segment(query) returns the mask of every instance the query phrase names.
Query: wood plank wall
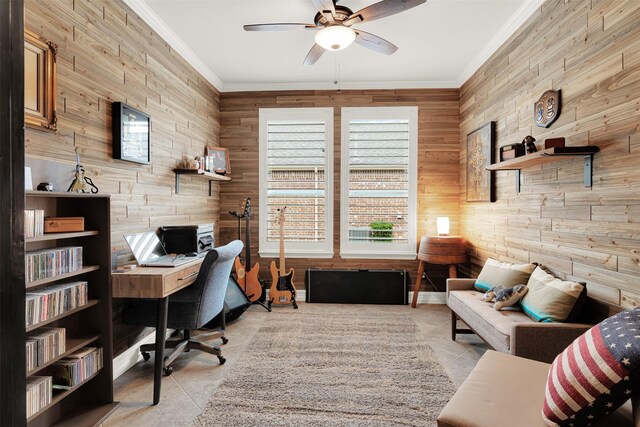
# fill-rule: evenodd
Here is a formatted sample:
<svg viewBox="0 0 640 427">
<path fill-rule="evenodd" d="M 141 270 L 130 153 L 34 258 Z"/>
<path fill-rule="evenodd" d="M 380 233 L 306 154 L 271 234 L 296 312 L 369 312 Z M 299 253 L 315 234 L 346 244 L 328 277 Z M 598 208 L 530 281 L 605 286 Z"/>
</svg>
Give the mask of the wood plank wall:
<svg viewBox="0 0 640 427">
<path fill-rule="evenodd" d="M 559 277 L 587 282 L 590 294 L 613 303 L 629 305 L 640 300 L 640 173 L 640 62 L 640 2 L 636 0 L 547 0 L 528 22 L 477 71 L 461 88 L 460 165 L 462 234 L 471 242 L 472 262 L 469 267 L 475 275 L 488 256 L 503 260 L 540 262 Z M 525 171 L 521 194 L 515 194 L 514 172 L 496 172 L 497 199 L 495 203 L 466 203 L 466 134 L 488 121 L 497 121 L 497 146 L 519 142 L 527 135 L 534 135 L 539 145 L 548 137 L 566 137 L 568 145 L 595 145 L 601 148 L 593 161 L 594 188 L 583 187 L 582 159 L 568 160 Z M 562 90 L 562 111 L 558 120 L 547 130 L 534 125 L 532 105 L 548 89 Z"/>
<path fill-rule="evenodd" d="M 221 187 L 220 227 L 221 243 L 235 239 L 237 235 L 237 224 L 235 218 L 225 213 L 230 210 L 237 210 L 244 197 L 252 197 L 252 261 L 261 262 L 260 277 L 271 281 L 267 273 L 270 259 L 259 259 L 258 254 L 259 175 L 259 127 L 258 110 L 264 108 L 334 107 L 334 182 L 336 186 L 334 194 L 334 257 L 330 259 L 287 259 L 287 266 L 296 269 L 297 289 L 304 289 L 303 271 L 307 268 L 403 268 L 409 270 L 413 282 L 417 269 L 417 261 L 341 259 L 339 255 L 339 231 L 341 107 L 419 106 L 418 155 L 419 174 L 418 193 L 418 238 L 428 232 L 435 235 L 435 217 L 445 215 L 451 217 L 451 233 L 458 232 L 459 202 L 458 161 L 459 157 L 459 93 L 457 89 L 437 89 L 433 90 L 412 90 L 334 91 L 302 91 L 225 93 L 221 94 L 221 145 L 229 149 L 233 181 Z M 447 274 L 435 268 L 428 272 L 442 278 Z"/>
<path fill-rule="evenodd" d="M 25 26 L 58 45 L 57 68 L 58 85 L 57 90 L 58 131 L 54 133 L 26 129 L 26 152 L 28 157 L 63 163 L 72 171 L 75 164 L 75 149 L 79 148 L 84 166 L 102 192 L 112 194 L 111 228 L 113 245 L 118 248 L 122 259 L 131 257 L 122 237 L 123 233 L 143 231 L 163 225 L 175 225 L 217 221 L 219 213 L 219 185 L 215 183 L 213 196 L 208 198 L 208 182 L 184 177 L 181 182 L 181 195 L 174 194 L 174 175 L 172 170 L 182 159 L 203 153 L 206 145 L 218 146 L 219 140 L 219 93 L 146 24 L 120 0 L 25 0 Z M 151 115 L 152 164 L 143 165 L 111 159 L 111 102 L 122 101 Z M 114 299 L 114 354 L 118 354 L 148 332 L 122 325 L 122 310 L 126 302 Z"/>
</svg>

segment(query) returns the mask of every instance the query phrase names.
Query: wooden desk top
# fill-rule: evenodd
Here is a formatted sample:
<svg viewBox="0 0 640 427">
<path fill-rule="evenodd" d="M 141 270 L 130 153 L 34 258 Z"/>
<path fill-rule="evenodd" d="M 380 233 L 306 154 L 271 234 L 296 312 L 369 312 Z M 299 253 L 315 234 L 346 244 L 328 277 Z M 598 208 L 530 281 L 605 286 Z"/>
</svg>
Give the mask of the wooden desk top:
<svg viewBox="0 0 640 427">
<path fill-rule="evenodd" d="M 176 267 L 139 267 L 133 270 L 121 273 L 112 273 L 112 292 L 114 298 L 163 298 L 172 294 L 192 284 L 195 280 L 199 271 L 204 258 L 199 258 Z"/>
</svg>

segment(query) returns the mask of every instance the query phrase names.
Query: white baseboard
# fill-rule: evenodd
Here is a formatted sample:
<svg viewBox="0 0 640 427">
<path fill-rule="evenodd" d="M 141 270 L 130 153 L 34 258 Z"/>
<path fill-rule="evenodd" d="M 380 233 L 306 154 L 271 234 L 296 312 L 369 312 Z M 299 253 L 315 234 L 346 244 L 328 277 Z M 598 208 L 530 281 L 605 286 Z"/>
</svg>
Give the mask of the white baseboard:
<svg viewBox="0 0 640 427">
<path fill-rule="evenodd" d="M 423 304 L 446 304 L 446 292 L 419 292 L 417 302 Z M 408 300 L 412 301 L 413 296 L 413 292 L 410 290 Z"/>
<path fill-rule="evenodd" d="M 155 331 L 150 334 L 115 358 L 113 360 L 113 378 L 114 380 L 123 374 L 137 363 L 143 359 L 139 349 L 142 344 L 151 344 L 155 343 L 155 338 L 156 336 Z M 167 330 L 165 339 L 169 337 L 173 332 L 173 330 Z"/>
</svg>

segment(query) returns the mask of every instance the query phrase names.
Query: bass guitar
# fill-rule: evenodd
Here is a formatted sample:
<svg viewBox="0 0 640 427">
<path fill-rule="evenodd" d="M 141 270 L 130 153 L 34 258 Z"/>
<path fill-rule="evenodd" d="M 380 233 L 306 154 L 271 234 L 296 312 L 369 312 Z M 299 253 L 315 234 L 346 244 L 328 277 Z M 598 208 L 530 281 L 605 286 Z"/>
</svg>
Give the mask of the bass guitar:
<svg viewBox="0 0 640 427">
<path fill-rule="evenodd" d="M 246 235 L 245 250 L 246 248 L 245 264 L 243 265 L 239 256 L 233 261 L 238 283 L 245 293 L 251 302 L 257 301 L 262 296 L 262 288 L 258 278 L 259 266 L 258 262 L 249 270 L 246 268 L 251 266 L 251 254 L 250 227 L 251 211 L 250 198 L 246 198 L 243 202 L 239 213 L 231 212 L 239 218 L 244 218 L 246 223 L 245 231 Z"/>
<path fill-rule="evenodd" d="M 270 269 L 272 276 L 272 282 L 269 293 L 269 300 L 268 305 L 270 308 L 272 304 L 287 304 L 291 303 L 296 310 L 298 307 L 295 298 L 296 291 L 293 283 L 294 273 L 293 268 L 286 272 L 285 264 L 284 241 L 284 228 L 286 205 L 283 209 L 278 209 L 278 214 L 276 223 L 280 228 L 280 267 L 278 271 L 275 260 L 271 262 Z"/>
</svg>

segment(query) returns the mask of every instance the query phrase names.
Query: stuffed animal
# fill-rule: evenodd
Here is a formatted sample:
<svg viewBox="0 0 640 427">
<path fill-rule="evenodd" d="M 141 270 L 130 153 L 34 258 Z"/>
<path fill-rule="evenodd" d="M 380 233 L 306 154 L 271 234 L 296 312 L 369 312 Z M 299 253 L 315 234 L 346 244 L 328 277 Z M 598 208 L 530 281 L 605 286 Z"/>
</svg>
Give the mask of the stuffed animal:
<svg viewBox="0 0 640 427">
<path fill-rule="evenodd" d="M 522 143 L 525 147 L 527 155 L 532 153 L 537 152 L 537 149 L 535 143 L 536 140 L 530 134 L 523 139 Z"/>
<path fill-rule="evenodd" d="M 493 301 L 496 297 L 496 293 L 505 289 L 507 289 L 502 285 L 498 285 L 493 287 L 486 292 L 481 299 L 482 301 L 489 302 Z"/>
<path fill-rule="evenodd" d="M 501 290 L 496 293 L 494 308 L 496 310 L 500 310 L 504 308 L 513 306 L 519 302 L 524 296 L 527 293 L 528 289 L 525 285 L 517 285 L 513 287 Z"/>
</svg>

